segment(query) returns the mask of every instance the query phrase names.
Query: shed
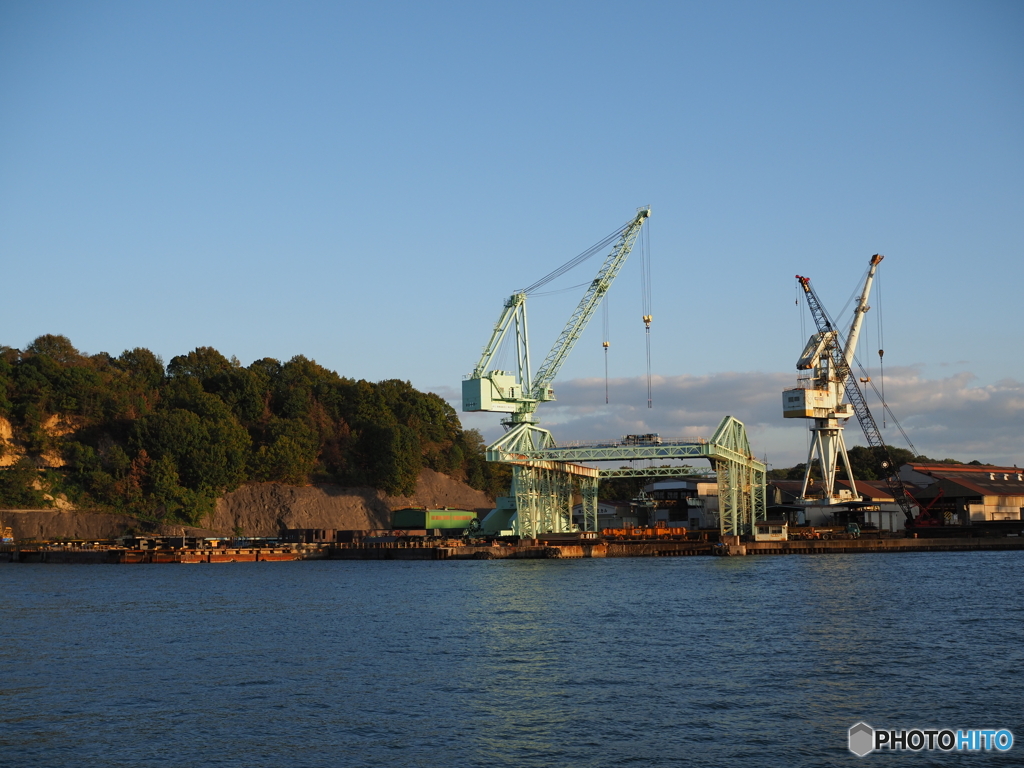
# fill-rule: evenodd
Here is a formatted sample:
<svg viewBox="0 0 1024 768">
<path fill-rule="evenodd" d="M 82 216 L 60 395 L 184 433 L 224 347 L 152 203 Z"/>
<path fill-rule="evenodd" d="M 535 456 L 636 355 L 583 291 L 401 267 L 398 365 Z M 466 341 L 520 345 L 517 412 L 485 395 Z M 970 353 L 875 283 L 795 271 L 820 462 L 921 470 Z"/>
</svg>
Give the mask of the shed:
<svg viewBox="0 0 1024 768">
<path fill-rule="evenodd" d="M 788 541 L 788 523 L 782 520 L 771 520 L 769 521 L 756 521 L 754 525 L 754 541 Z"/>
</svg>

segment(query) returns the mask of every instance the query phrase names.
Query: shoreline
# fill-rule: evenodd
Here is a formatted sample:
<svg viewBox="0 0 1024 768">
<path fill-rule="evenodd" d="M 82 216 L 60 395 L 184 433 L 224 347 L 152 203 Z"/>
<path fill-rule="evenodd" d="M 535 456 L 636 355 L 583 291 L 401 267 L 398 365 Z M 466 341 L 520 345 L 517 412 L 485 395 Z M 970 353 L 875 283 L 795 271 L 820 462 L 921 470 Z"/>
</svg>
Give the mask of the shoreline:
<svg viewBox="0 0 1024 768">
<path fill-rule="evenodd" d="M 955 552 L 1024 550 L 1024 537 L 977 537 L 973 538 L 901 538 L 779 541 L 775 542 L 744 542 L 727 544 L 698 541 L 594 541 L 556 544 L 538 541 L 488 544 L 464 544 L 457 542 L 404 542 L 307 544 L 261 547 L 130 549 L 114 546 L 70 547 L 52 544 L 6 544 L 0 547 L 0 563 L 83 564 L 204 564 L 238 562 L 280 562 L 306 560 L 435 560 L 553 559 L 708 556 L 814 555 L 889 552 Z"/>
</svg>

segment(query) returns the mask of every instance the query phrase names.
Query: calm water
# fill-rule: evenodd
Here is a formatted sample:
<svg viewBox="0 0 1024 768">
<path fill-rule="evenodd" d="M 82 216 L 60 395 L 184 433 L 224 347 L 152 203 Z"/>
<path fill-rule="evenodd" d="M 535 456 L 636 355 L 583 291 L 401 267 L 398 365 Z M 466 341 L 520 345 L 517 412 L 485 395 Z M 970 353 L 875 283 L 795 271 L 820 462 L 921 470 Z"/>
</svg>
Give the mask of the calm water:
<svg viewBox="0 0 1024 768">
<path fill-rule="evenodd" d="M 240 563 L 215 565 L 119 566 L 1 565 L 0 578 L 0 764 L 47 766 L 659 766 L 894 765 L 1022 765 L 1024 756 L 1024 552 L 549 561 Z M 861 718 L 878 727 L 1010 728 L 1019 740 L 1010 752 L 963 755 L 924 752 L 854 758 L 846 749 L 846 729 Z"/>
</svg>

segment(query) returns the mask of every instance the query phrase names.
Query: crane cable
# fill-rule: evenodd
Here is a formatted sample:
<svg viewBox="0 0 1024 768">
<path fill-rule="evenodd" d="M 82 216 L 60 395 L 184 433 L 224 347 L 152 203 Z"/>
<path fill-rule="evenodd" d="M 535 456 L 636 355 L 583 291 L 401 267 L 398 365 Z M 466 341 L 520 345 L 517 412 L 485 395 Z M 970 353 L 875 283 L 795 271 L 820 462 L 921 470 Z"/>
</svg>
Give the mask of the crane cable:
<svg viewBox="0 0 1024 768">
<path fill-rule="evenodd" d="M 859 296 L 860 290 L 859 286 L 863 285 L 871 268 L 870 264 L 860 278 L 853 291 L 843 307 L 836 317 L 842 321 L 842 327 L 846 327 L 850 325 L 845 316 L 850 306 Z M 856 307 L 854 311 L 856 312 Z M 841 327 L 837 325 L 836 327 Z"/>
<path fill-rule="evenodd" d="M 609 385 L 608 381 L 609 377 L 608 366 L 608 353 L 610 346 L 609 317 L 609 298 L 606 294 L 602 301 L 603 321 L 603 337 L 602 344 L 604 352 L 605 382 L 605 392 L 606 404 L 609 404 Z"/>
<path fill-rule="evenodd" d="M 800 333 L 799 343 L 804 345 L 807 341 L 806 324 L 806 314 L 800 304 L 800 300 L 803 293 L 798 282 L 795 287 L 796 296 L 795 303 L 799 317 Z"/>
<path fill-rule="evenodd" d="M 582 287 L 590 285 L 592 281 L 588 280 L 588 281 L 563 288 L 540 292 L 535 292 L 528 294 L 532 298 L 543 297 L 555 295 L 572 291 Z"/>
<path fill-rule="evenodd" d="M 884 367 L 883 362 L 884 352 L 883 337 L 884 339 L 882 302 L 882 285 L 880 274 L 876 279 L 876 293 L 878 309 L 877 317 L 878 351 L 880 371 L 879 373 L 881 392 L 880 398 L 883 405 L 883 428 L 886 428 L 886 412 L 887 406 L 885 402 L 884 389 Z"/>
<path fill-rule="evenodd" d="M 801 299 L 804 295 L 799 282 L 795 286 L 796 297 L 794 302 L 797 308 L 800 328 L 800 344 L 804 344 L 807 340 L 806 323 L 806 314 L 805 307 L 801 307 Z M 806 438 L 806 451 L 810 454 L 811 438 L 811 429 L 805 430 Z"/>
<path fill-rule="evenodd" d="M 883 416 L 887 413 L 889 417 L 894 423 L 906 442 L 915 455 L 918 455 L 916 448 L 888 405 L 885 401 L 881 393 L 875 385 L 873 381 L 869 381 L 870 386 L 879 398 L 883 405 Z M 837 340 L 841 347 L 845 345 L 845 338 L 832 318 L 824 307 L 820 308 L 836 334 Z M 870 379 L 866 370 L 857 355 L 853 354 L 853 360 L 864 375 Z M 850 367 L 852 375 L 852 364 Z"/>
<path fill-rule="evenodd" d="M 641 283 L 643 320 L 645 327 L 646 342 L 647 384 L 647 407 L 652 409 L 652 374 L 651 359 L 650 326 L 653 318 L 651 307 L 651 275 L 649 229 L 649 224 L 641 233 L 640 241 L 641 249 Z"/>
<path fill-rule="evenodd" d="M 625 231 L 633 222 L 629 222 L 616 230 L 597 243 L 531 285 L 519 292 L 529 295 L 534 295 L 537 290 L 547 284 L 578 266 L 620 238 Z M 583 285 L 589 284 L 589 281 Z"/>
</svg>

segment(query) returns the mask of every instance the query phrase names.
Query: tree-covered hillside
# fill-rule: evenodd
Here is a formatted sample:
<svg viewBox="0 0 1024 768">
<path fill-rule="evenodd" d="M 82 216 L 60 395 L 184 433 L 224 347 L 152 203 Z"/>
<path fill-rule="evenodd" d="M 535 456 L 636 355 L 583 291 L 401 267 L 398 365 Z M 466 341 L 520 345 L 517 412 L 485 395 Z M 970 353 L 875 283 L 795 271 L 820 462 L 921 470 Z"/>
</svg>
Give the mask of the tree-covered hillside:
<svg viewBox="0 0 1024 768">
<path fill-rule="evenodd" d="M 63 493 L 79 507 L 123 511 L 155 519 L 197 521 L 210 510 L 217 496 L 250 481 L 273 481 L 300 484 L 314 480 L 375 487 L 395 496 L 412 493 L 421 467 L 428 467 L 492 492 L 501 484 L 494 467 L 484 461 L 479 433 L 463 430 L 455 411 L 439 396 L 418 391 L 405 381 L 391 380 L 375 383 L 345 378 L 299 355 L 284 363 L 266 357 L 246 367 L 207 346 L 174 358 L 166 365 L 148 349 L 136 348 L 115 357 L 108 354 L 82 355 L 65 336 L 45 335 L 22 350 L 0 347 L 0 415 L 10 422 L 14 438 L 2 444 L 10 466 L 0 473 L 0 507 L 47 506 L 43 495 Z M 39 474 L 38 467 L 64 465 Z"/>
</svg>

